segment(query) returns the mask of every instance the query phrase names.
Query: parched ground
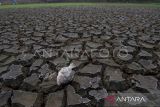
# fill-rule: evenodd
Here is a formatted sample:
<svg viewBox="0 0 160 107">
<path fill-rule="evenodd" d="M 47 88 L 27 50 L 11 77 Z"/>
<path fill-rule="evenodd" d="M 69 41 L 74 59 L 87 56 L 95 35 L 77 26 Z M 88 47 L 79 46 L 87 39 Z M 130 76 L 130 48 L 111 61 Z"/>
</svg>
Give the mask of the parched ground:
<svg viewBox="0 0 160 107">
<path fill-rule="evenodd" d="M 138 8 L 98 7 L 70 7 L 66 8 L 60 7 L 55 8 L 33 9 L 8 9 L 0 10 L 0 107 L 71 107 L 106 107 L 109 103 L 105 99 L 108 95 L 117 93 L 122 95 L 125 93 L 140 93 L 137 95 L 143 95 L 150 99 L 143 105 L 152 106 L 157 106 L 160 100 L 159 94 L 160 94 L 160 44 L 160 9 Z M 72 82 L 64 86 L 56 86 L 56 76 L 59 69 L 70 64 L 68 63 L 73 63 L 77 66 L 75 70 L 76 74 Z M 44 76 L 49 73 L 55 73 L 53 80 L 48 81 L 44 80 Z M 151 93 L 149 95 L 145 95 L 147 93 Z M 121 103 L 119 105 L 125 106 Z"/>
</svg>

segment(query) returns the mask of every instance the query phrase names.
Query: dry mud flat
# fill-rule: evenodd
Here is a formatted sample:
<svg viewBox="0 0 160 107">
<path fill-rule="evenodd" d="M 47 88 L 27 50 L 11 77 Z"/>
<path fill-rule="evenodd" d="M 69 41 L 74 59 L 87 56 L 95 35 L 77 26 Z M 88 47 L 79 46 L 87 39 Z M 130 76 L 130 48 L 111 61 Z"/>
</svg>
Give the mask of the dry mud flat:
<svg viewBox="0 0 160 107">
<path fill-rule="evenodd" d="M 104 107 L 109 104 L 104 99 L 108 95 L 116 93 L 122 94 L 125 93 L 138 93 L 145 96 L 150 100 L 147 103 L 148 106 L 154 106 L 158 105 L 160 98 L 158 94 L 160 93 L 160 80 L 160 9 L 128 8 L 71 8 L 67 8 L 30 9 L 0 10 L 0 107 L 79 107 Z M 47 73 L 57 73 L 60 68 L 71 62 L 75 63 L 77 65 L 75 78 L 70 84 L 60 87 L 56 85 L 56 80 L 48 81 L 43 81 L 43 76 Z M 127 56 L 120 58 L 117 49 L 127 50 Z M 147 93 L 151 93 L 148 96 L 144 95 Z M 116 105 L 121 107 L 122 103 Z M 126 52 L 122 51 L 121 55 Z M 50 51 L 50 54 L 45 53 Z M 69 54 L 63 54 L 65 52 Z"/>
</svg>

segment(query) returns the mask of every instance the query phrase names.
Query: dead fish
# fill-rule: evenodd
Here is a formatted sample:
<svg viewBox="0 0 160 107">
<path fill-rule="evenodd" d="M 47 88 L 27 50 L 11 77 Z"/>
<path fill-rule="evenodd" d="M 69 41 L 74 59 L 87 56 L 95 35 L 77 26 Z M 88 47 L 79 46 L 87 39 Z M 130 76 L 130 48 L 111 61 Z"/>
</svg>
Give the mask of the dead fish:
<svg viewBox="0 0 160 107">
<path fill-rule="evenodd" d="M 67 67 L 60 68 L 62 69 L 58 72 L 57 81 L 57 85 L 60 85 L 65 84 L 73 80 L 75 72 L 73 69 L 73 68 L 77 67 L 72 63 Z"/>
</svg>

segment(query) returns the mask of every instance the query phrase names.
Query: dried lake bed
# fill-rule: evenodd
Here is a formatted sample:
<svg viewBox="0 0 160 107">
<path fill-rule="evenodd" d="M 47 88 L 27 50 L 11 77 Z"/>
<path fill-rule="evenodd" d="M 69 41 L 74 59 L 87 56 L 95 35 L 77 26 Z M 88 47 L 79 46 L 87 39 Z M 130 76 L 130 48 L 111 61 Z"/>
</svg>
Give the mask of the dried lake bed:
<svg viewBox="0 0 160 107">
<path fill-rule="evenodd" d="M 108 95 L 120 93 L 138 93 L 147 97 L 152 94 L 152 96 L 147 103 L 148 106 L 158 106 L 160 99 L 160 80 L 160 9 L 151 8 L 103 7 L 54 7 L 56 8 L 26 9 L 5 9 L 0 10 L 0 107 L 79 107 L 105 107 L 108 103 L 105 99 Z M 64 86 L 57 86 L 56 79 L 56 74 L 54 79 L 50 81 L 45 81 L 39 76 L 48 73 L 57 73 L 61 67 L 67 66 L 71 62 L 77 65 L 76 74 L 72 82 Z M 118 53 L 117 48 L 128 51 L 126 57 L 120 57 L 116 54 Z M 117 104 L 117 106 L 125 106 L 121 104 Z M 121 55 L 127 53 L 122 51 Z M 52 55 L 49 54 L 51 51 Z"/>
</svg>

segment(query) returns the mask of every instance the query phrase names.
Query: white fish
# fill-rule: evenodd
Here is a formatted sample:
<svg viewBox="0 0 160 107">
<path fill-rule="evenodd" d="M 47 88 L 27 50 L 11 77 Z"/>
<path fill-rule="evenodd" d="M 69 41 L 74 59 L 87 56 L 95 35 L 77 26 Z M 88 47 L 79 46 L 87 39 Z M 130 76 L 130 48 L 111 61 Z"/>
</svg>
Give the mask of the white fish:
<svg viewBox="0 0 160 107">
<path fill-rule="evenodd" d="M 76 67 L 75 66 L 72 62 L 68 67 L 66 67 L 60 68 L 62 69 L 58 72 L 57 81 L 57 85 L 61 85 L 69 82 L 70 80 L 71 82 L 74 77 L 75 71 L 72 69 Z"/>
</svg>

